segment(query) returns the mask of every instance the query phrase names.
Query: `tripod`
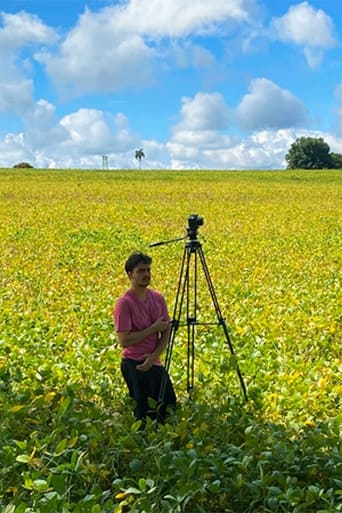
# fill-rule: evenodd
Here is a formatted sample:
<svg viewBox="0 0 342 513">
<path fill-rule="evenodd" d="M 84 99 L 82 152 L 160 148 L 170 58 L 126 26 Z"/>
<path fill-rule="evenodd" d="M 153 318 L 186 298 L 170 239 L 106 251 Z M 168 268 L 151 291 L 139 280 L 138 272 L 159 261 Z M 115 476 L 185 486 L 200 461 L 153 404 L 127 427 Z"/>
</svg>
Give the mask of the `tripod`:
<svg viewBox="0 0 342 513">
<path fill-rule="evenodd" d="M 195 340 L 196 326 L 214 323 L 202 323 L 197 321 L 197 313 L 198 305 L 197 301 L 198 277 L 198 260 L 199 260 L 204 274 L 216 314 L 217 320 L 215 324 L 221 326 L 228 346 L 231 354 L 234 358 L 235 367 L 243 394 L 246 401 L 248 400 L 246 388 L 237 362 L 235 358 L 235 354 L 226 323 L 222 315 L 201 244 L 197 238 L 197 232 L 199 225 L 203 225 L 203 218 L 194 214 L 189 217 L 189 225 L 187 229 L 187 235 L 181 239 L 175 239 L 165 242 L 151 244 L 150 246 L 154 246 L 188 238 L 190 238 L 185 244 L 180 271 L 172 322 L 171 327 L 168 344 L 166 350 L 165 365 L 165 371 L 169 371 L 175 339 L 178 328 L 182 325 L 180 321 L 184 303 L 185 300 L 187 335 L 187 390 L 190 396 L 194 387 Z M 159 398 L 159 403 L 162 404 L 165 396 L 166 376 L 161 383 Z M 193 264 L 191 272 L 191 261 Z"/>
</svg>

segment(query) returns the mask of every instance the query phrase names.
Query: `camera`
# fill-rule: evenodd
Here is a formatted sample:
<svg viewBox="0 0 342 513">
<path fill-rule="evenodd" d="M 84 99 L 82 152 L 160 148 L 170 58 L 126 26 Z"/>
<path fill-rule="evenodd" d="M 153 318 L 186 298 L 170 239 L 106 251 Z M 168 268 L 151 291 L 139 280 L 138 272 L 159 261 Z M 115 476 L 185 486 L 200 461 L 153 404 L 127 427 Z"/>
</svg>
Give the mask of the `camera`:
<svg viewBox="0 0 342 513">
<path fill-rule="evenodd" d="M 191 214 L 188 219 L 189 227 L 191 231 L 195 231 L 199 228 L 198 227 L 203 225 L 204 223 L 204 219 L 196 214 Z"/>
<path fill-rule="evenodd" d="M 194 240 L 197 239 L 197 233 L 198 227 L 203 225 L 204 221 L 202 217 L 201 217 L 196 214 L 191 214 L 188 219 L 188 223 L 189 225 L 187 229 L 190 240 Z"/>
</svg>

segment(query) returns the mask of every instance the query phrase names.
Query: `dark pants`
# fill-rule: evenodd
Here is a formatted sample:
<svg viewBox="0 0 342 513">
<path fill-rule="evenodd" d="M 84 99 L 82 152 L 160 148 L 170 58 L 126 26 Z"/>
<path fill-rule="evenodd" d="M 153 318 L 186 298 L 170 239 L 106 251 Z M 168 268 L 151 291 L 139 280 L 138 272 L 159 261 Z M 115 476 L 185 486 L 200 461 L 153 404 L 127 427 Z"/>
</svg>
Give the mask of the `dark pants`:
<svg viewBox="0 0 342 513">
<path fill-rule="evenodd" d="M 135 400 L 136 404 L 134 414 L 136 419 L 145 419 L 147 416 L 153 419 L 164 421 L 167 413 L 168 406 L 175 407 L 176 403 L 176 396 L 169 376 L 164 367 L 157 365 L 153 365 L 150 370 L 145 372 L 137 370 L 136 367 L 140 362 L 125 358 L 121 362 L 121 371 L 128 387 L 130 396 Z M 162 404 L 159 401 L 159 397 L 162 381 L 165 380 L 165 391 Z M 152 398 L 157 403 L 155 407 L 149 405 L 148 398 Z"/>
</svg>

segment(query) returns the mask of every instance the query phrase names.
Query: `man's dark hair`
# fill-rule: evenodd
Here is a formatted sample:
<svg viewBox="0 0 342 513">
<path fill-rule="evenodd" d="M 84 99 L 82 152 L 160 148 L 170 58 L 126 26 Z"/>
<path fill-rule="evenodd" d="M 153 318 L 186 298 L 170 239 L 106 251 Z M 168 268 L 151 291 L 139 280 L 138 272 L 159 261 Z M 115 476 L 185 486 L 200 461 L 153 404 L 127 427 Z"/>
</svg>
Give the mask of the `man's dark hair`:
<svg viewBox="0 0 342 513">
<path fill-rule="evenodd" d="M 125 269 L 126 273 L 132 272 L 136 266 L 137 267 L 140 264 L 151 264 L 153 259 L 149 256 L 140 252 L 135 252 L 129 256 L 125 264 Z"/>
</svg>

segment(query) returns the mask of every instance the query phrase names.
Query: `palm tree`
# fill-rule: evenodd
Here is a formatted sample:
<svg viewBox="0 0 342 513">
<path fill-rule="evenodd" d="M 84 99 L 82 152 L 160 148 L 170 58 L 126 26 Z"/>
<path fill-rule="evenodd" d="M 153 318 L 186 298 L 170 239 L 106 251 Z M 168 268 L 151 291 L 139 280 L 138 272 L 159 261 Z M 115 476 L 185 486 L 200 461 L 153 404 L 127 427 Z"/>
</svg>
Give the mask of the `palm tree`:
<svg viewBox="0 0 342 513">
<path fill-rule="evenodd" d="M 135 154 L 135 158 L 139 160 L 139 169 L 141 169 L 141 159 L 146 157 L 145 156 L 143 149 L 138 149 L 140 150 L 136 150 Z"/>
</svg>

